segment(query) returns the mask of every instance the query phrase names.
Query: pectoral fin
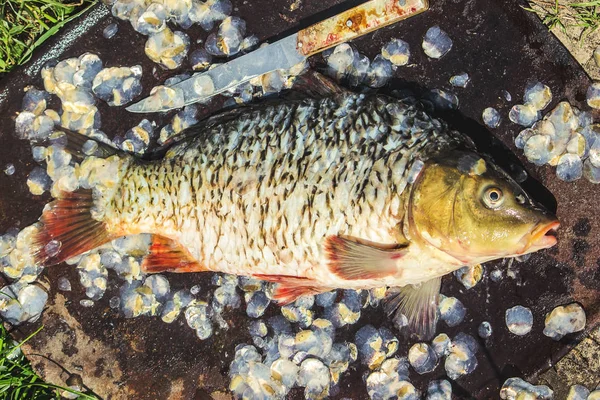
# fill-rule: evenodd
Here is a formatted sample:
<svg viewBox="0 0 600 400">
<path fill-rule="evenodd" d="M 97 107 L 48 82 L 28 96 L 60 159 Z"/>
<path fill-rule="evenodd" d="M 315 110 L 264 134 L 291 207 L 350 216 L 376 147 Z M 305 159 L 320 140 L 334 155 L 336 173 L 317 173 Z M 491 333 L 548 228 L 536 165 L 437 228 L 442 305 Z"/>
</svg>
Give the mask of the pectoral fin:
<svg viewBox="0 0 600 400">
<path fill-rule="evenodd" d="M 397 260 L 405 255 L 407 251 L 406 247 L 402 248 L 392 248 L 388 249 L 374 245 L 361 243 L 338 236 L 331 236 L 326 239 L 324 246 L 324 250 L 329 261 L 329 267 L 330 271 L 344 279 L 352 280 L 381 278 L 393 275 L 398 272 L 397 265 Z"/>
<path fill-rule="evenodd" d="M 439 293 L 441 285 L 441 277 L 438 277 L 418 285 L 409 285 L 398 288 L 390 288 L 386 297 L 383 301 L 383 307 L 387 314 L 395 319 L 400 318 L 402 314 L 408 319 L 408 323 L 409 329 L 422 339 L 430 339 L 434 334 L 437 321 L 437 312 Z"/>
<path fill-rule="evenodd" d="M 159 235 L 153 235 L 149 253 L 144 259 L 142 263 L 142 270 L 147 273 L 170 272 L 180 273 L 189 272 L 198 272 L 207 270 L 195 260 L 188 250 L 175 241 Z"/>
</svg>

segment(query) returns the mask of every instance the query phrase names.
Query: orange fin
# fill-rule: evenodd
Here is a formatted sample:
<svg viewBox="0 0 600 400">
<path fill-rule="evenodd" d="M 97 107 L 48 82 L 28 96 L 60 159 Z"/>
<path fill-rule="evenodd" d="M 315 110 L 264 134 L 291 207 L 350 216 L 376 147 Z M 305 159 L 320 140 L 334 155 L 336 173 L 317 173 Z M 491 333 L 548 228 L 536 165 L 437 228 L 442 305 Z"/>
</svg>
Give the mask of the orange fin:
<svg viewBox="0 0 600 400">
<path fill-rule="evenodd" d="M 37 263 L 47 266 L 54 265 L 100 246 L 114 238 L 109 233 L 104 222 L 98 221 L 93 218 L 91 212 L 94 205 L 92 190 L 85 189 L 72 192 L 62 192 L 60 197 L 48 204 L 40 219 L 43 225 L 34 240 L 37 246 L 37 250 L 34 255 Z"/>
<path fill-rule="evenodd" d="M 408 250 L 404 248 L 387 249 L 378 247 L 376 245 L 364 244 L 338 236 L 330 236 L 325 240 L 324 249 L 329 262 L 329 267 L 330 271 L 342 278 L 348 280 L 371 279 L 381 278 L 398 273 L 397 260 L 405 255 Z"/>
<path fill-rule="evenodd" d="M 207 271 L 207 269 L 200 265 L 188 250 L 175 241 L 166 237 L 158 235 L 153 235 L 149 253 L 144 259 L 141 266 L 143 271 L 147 273 L 172 272 L 179 273 Z"/>
<path fill-rule="evenodd" d="M 283 275 L 254 274 L 253 277 L 278 284 L 273 295 L 273 299 L 277 301 L 279 305 L 285 305 L 294 301 L 299 297 L 306 295 L 312 295 L 331 290 L 331 288 L 320 287 L 317 282 L 312 279 L 294 276 Z"/>
</svg>

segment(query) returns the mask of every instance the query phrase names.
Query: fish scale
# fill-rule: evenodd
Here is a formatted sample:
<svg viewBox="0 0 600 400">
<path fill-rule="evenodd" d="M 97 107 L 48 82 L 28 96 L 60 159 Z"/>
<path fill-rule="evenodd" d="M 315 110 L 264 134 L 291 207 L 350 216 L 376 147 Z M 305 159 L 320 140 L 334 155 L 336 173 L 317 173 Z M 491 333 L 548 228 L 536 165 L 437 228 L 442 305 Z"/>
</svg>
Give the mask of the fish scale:
<svg viewBox="0 0 600 400">
<path fill-rule="evenodd" d="M 255 110 L 219 125 L 212 126 L 199 137 L 184 141 L 173 148 L 164 160 L 130 164 L 110 208 L 111 225 L 136 227 L 137 231 L 164 235 L 181 243 L 207 269 L 237 274 L 278 274 L 302 276 L 335 282 L 341 279 L 328 271 L 312 267 L 326 264 L 322 247 L 325 237 L 338 234 L 358 237 L 375 242 L 394 243 L 393 229 L 399 222 L 400 210 L 391 210 L 390 205 L 400 206 L 410 168 L 417 157 L 428 157 L 424 149 L 433 139 L 449 143 L 439 125 L 416 107 L 382 96 L 347 95 L 341 98 L 309 99 Z M 402 121 L 423 119 L 419 130 L 407 129 Z M 182 229 L 188 218 L 194 221 Z"/>
</svg>

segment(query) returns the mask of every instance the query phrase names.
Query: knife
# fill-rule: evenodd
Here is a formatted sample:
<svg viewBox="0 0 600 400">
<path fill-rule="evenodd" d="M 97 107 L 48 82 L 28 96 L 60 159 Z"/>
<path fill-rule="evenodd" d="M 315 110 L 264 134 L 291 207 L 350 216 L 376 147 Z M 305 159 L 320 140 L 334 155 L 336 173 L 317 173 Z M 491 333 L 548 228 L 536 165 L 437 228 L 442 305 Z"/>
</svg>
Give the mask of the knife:
<svg viewBox="0 0 600 400">
<path fill-rule="evenodd" d="M 199 73 L 170 87 L 172 89 L 183 93 L 184 105 L 205 101 L 214 96 L 256 77 L 278 69 L 289 69 L 312 55 L 337 45 L 420 13 L 428 9 L 428 0 L 371 0 L 303 29 L 298 32 L 211 69 L 203 73 Z M 175 107 L 163 104 L 150 96 L 126 108 L 130 112 L 138 113 L 161 112 L 181 107 L 181 103 Z"/>
</svg>

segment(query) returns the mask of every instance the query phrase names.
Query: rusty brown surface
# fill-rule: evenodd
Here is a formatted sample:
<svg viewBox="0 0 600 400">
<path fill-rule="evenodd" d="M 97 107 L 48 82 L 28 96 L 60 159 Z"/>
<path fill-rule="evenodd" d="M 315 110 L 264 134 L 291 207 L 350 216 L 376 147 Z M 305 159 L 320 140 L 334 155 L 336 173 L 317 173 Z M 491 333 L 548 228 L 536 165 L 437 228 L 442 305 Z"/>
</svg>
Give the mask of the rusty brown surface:
<svg viewBox="0 0 600 400">
<path fill-rule="evenodd" d="M 427 0 L 408 0 L 402 5 L 396 0 L 373 0 L 320 22 L 302 30 L 298 34 L 298 46 L 299 52 L 305 55 L 311 55 L 389 25 L 411 17 L 423 12 L 428 8 Z"/>
<path fill-rule="evenodd" d="M 508 168 L 520 159 L 532 177 L 525 185 L 538 199 L 556 208 L 560 221 L 559 246 L 512 265 L 518 277 L 491 283 L 489 272 L 494 265 L 507 269 L 505 261 L 488 264 L 485 279 L 468 292 L 453 278 L 444 279 L 442 293 L 458 297 L 468 309 L 464 323 L 451 329 L 442 324 L 437 328 L 451 336 L 463 331 L 477 337 L 477 327 L 483 319 L 491 322 L 494 332 L 478 352 L 479 367 L 471 374 L 452 383 L 455 398 L 495 398 L 503 381 L 512 375 L 532 379 L 563 356 L 585 334 L 569 335 L 557 343 L 542 335 L 544 315 L 558 305 L 577 300 L 585 306 L 590 330 L 600 319 L 600 215 L 596 204 L 600 188 L 582 179 L 574 183 L 559 182 L 552 167 L 535 168 L 514 148 L 513 139 L 521 129 L 507 120 L 510 107 L 520 101 L 527 82 L 538 79 L 550 86 L 555 97 L 549 109 L 563 99 L 584 109 L 585 92 L 590 81 L 581 68 L 534 16 L 522 10 L 517 1 L 487 0 L 436 0 L 428 12 L 354 41 L 359 50 L 372 58 L 391 37 L 401 38 L 411 45 L 411 65 L 399 69 L 389 88 L 410 87 L 418 91 L 436 87 L 449 89 L 448 77 L 466 70 L 472 79 L 466 89 L 454 89 L 461 101 L 460 112 L 443 115 L 450 123 L 471 134 L 482 147 L 496 156 L 498 162 Z M 225 312 L 230 330 L 217 330 L 210 339 L 200 342 L 182 317 L 169 326 L 157 318 L 125 319 L 108 306 L 108 299 L 117 294 L 119 282 L 111 272 L 107 294 L 90 309 L 78 304 L 85 296 L 74 268 L 63 265 L 43 271 L 50 288 L 49 306 L 41 321 L 15 329 L 14 336 L 23 337 L 44 323 L 44 329 L 24 349 L 42 376 L 54 383 L 63 383 L 70 373 L 80 374 L 89 390 L 106 399 L 134 398 L 139 399 L 173 398 L 202 399 L 214 392 L 216 398 L 229 398 L 227 372 L 237 343 L 250 343 L 244 309 Z M 28 143 L 13 139 L 14 120 L 23 94 L 23 87 L 30 84 L 42 87 L 37 72 L 27 76 L 27 66 L 0 81 L 0 167 L 10 162 L 17 166 L 15 175 L 0 174 L 0 233 L 12 227 L 22 228 L 36 221 L 49 196 L 31 196 L 24 182 L 34 164 Z M 162 71 L 143 56 L 144 37 L 132 31 L 128 24 L 118 20 L 119 32 L 111 41 L 103 38 L 100 31 L 115 19 L 103 16 L 77 37 L 77 41 L 52 53 L 62 59 L 88 51 L 98 54 L 106 66 L 143 65 L 144 96 L 152 86 L 181 71 Z M 338 2 L 272 2 L 265 0 L 234 2 L 236 13 L 247 21 L 248 31 L 263 40 L 285 32 L 294 31 L 340 11 L 330 8 Z M 100 104 L 104 131 L 111 135 L 122 134 L 146 116 L 160 126 L 168 121 L 173 113 L 156 116 L 136 115 Z M 422 53 L 419 45 L 428 27 L 438 24 L 455 40 L 451 52 L 440 60 L 431 60 Z M 533 332 L 523 338 L 509 334 L 504 323 L 504 311 L 517 303 L 531 308 L 534 314 Z M 355 363 L 341 381 L 339 394 L 333 397 L 367 398 L 362 378 L 365 368 Z M 391 326 L 380 310 L 371 310 L 355 325 L 339 329 L 337 340 L 353 340 L 356 329 L 366 324 Z M 213 290 L 207 273 L 169 276 L 172 290 L 199 285 L 207 292 Z M 496 107 L 504 117 L 501 127 L 492 132 L 509 150 L 499 145 L 481 125 L 481 111 L 488 106 Z M 411 380 L 422 391 L 430 380 L 444 378 L 443 362 L 433 373 L 420 376 L 412 373 Z M 33 63 L 43 58 L 63 36 L 59 35 L 35 53 Z M 64 275 L 73 283 L 73 292 L 58 294 L 57 280 Z M 193 39 L 207 37 L 198 27 L 188 31 Z M 289 398 L 303 398 L 302 389 L 293 389 Z M 403 342 L 398 353 L 404 356 L 412 343 Z M 514 101 L 507 102 L 500 91 L 509 90 Z M 279 314 L 273 304 L 267 309 L 267 316 Z"/>
</svg>

